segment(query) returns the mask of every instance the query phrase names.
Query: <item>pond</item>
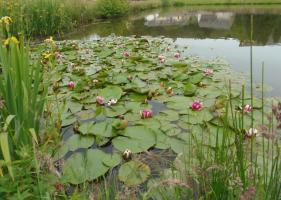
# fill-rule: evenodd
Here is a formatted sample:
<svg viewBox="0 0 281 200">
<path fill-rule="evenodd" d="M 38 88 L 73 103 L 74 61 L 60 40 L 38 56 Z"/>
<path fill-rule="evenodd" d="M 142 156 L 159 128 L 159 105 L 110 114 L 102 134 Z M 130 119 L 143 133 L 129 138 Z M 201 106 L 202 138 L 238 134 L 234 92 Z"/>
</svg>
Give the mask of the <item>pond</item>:
<svg viewBox="0 0 281 200">
<path fill-rule="evenodd" d="M 105 21 L 80 28 L 80 30 L 67 36 L 67 38 L 74 39 L 85 39 L 94 40 L 112 34 L 123 36 L 136 35 L 162 36 L 172 38 L 176 44 L 190 47 L 186 51 L 187 54 L 196 55 L 206 59 L 212 59 L 218 57 L 225 58 L 236 71 L 241 72 L 249 77 L 250 71 L 250 46 L 249 44 L 251 32 L 251 15 L 253 19 L 253 38 L 254 42 L 253 49 L 253 74 L 255 83 L 260 83 L 262 78 L 262 61 L 265 65 L 265 83 L 269 86 L 266 95 L 273 96 L 281 96 L 280 80 L 281 66 L 281 7 L 276 6 L 267 8 L 264 5 L 263 8 L 257 7 L 224 7 L 216 6 L 214 7 L 167 8 L 140 13 L 136 15 L 114 20 Z"/>
</svg>

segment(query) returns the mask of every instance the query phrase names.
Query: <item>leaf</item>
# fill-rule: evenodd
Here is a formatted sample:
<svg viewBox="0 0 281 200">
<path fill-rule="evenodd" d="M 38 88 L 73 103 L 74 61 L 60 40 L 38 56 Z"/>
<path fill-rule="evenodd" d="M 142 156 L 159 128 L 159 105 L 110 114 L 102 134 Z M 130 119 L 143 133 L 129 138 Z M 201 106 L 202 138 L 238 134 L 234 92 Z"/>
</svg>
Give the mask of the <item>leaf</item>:
<svg viewBox="0 0 281 200">
<path fill-rule="evenodd" d="M 190 83 L 187 83 L 184 87 L 184 95 L 187 96 L 193 96 L 195 93 L 197 89 L 197 88 L 194 84 Z"/>
<path fill-rule="evenodd" d="M 71 151 L 76 151 L 77 149 L 86 148 L 87 148 L 93 145 L 94 141 L 95 141 L 93 136 L 82 136 L 78 134 L 73 134 L 68 140 L 63 142 L 62 146 L 57 150 L 55 154 L 54 159 L 57 160 L 65 156 L 65 154 Z"/>
<path fill-rule="evenodd" d="M 91 149 L 83 153 L 76 153 L 71 156 L 65 163 L 64 167 L 63 168 L 63 173 L 62 182 L 67 183 L 75 184 L 79 184 L 84 182 L 86 181 L 90 181 L 94 180 L 103 175 L 111 168 L 112 168 L 118 165 L 121 161 L 121 157 L 115 154 L 108 154 L 103 152 L 103 151 L 96 149 Z"/>
<path fill-rule="evenodd" d="M 99 96 L 102 96 L 107 103 L 110 99 L 115 99 L 119 100 L 121 98 L 122 94 L 122 89 L 120 87 L 116 86 L 107 86 L 107 87 L 103 89 L 99 92 Z"/>
<path fill-rule="evenodd" d="M 12 169 L 11 163 L 11 159 L 9 147 L 8 134 L 7 132 L 1 132 L 0 135 L 0 144 L 2 152 L 2 154 L 6 163 L 7 163 L 7 167 L 10 175 L 13 180 L 14 180 L 13 167 Z M 11 120 L 8 120 L 8 125 L 9 123 L 9 121 Z M 10 119 L 12 118 L 8 118 Z M 7 123 L 7 120 L 6 121 Z"/>
<path fill-rule="evenodd" d="M 143 126 L 135 126 L 133 127 L 127 127 L 125 130 L 123 135 L 118 137 L 114 138 L 112 142 L 115 148 L 123 152 L 127 149 L 130 149 L 133 153 L 137 153 L 142 152 L 146 150 L 155 145 L 156 141 L 156 137 L 154 132 L 150 129 Z"/>
<path fill-rule="evenodd" d="M 149 166 L 139 161 L 131 161 L 122 165 L 119 170 L 118 177 L 119 179 L 129 186 L 138 185 L 146 181 L 150 175 L 151 173 Z"/>
</svg>

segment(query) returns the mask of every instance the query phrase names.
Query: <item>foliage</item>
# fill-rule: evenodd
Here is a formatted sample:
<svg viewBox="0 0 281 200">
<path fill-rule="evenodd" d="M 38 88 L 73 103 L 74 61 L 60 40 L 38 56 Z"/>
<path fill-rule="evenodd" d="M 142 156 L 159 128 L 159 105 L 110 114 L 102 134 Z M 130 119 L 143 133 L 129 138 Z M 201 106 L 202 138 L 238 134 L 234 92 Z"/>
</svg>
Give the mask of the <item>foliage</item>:
<svg viewBox="0 0 281 200">
<path fill-rule="evenodd" d="M 128 12 L 129 7 L 128 6 L 127 0 L 97 0 L 96 5 L 96 11 L 98 16 L 106 18 L 109 18 L 121 16 Z"/>
</svg>

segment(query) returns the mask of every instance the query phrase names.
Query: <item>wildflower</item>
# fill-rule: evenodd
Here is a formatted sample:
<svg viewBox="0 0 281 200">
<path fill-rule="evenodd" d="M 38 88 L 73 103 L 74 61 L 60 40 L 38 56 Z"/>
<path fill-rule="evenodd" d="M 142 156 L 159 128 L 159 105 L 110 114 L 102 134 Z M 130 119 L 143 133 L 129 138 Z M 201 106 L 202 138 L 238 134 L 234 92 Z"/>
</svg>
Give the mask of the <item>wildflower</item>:
<svg viewBox="0 0 281 200">
<path fill-rule="evenodd" d="M 180 53 L 178 52 L 176 53 L 175 53 L 174 57 L 178 59 L 180 58 Z"/>
<path fill-rule="evenodd" d="M 50 44 L 54 44 L 54 41 L 52 35 L 51 37 L 44 40 L 45 43 Z"/>
<path fill-rule="evenodd" d="M 13 37 L 7 38 L 4 42 L 4 46 L 8 46 L 9 44 L 13 44 L 18 45 L 19 43 L 18 39 L 16 37 L 12 36 Z"/>
<path fill-rule="evenodd" d="M 130 149 L 126 149 L 123 153 L 122 156 L 124 159 L 125 160 L 131 160 L 132 156 L 132 151 Z"/>
<path fill-rule="evenodd" d="M 168 87 L 166 90 L 166 93 L 169 94 L 173 94 L 173 88 L 172 87 Z"/>
<path fill-rule="evenodd" d="M 129 56 L 129 52 L 125 51 L 124 53 L 123 51 L 123 56 L 126 58 L 130 57 Z"/>
<path fill-rule="evenodd" d="M 52 55 L 52 53 L 46 52 L 42 54 L 43 58 L 45 59 L 49 59 Z"/>
<path fill-rule="evenodd" d="M 140 111 L 140 115 L 142 119 L 151 118 L 153 114 L 152 110 L 148 109 L 144 109 L 143 111 Z"/>
<path fill-rule="evenodd" d="M 104 105 L 105 103 L 105 101 L 103 97 L 99 96 L 97 96 L 96 99 L 96 103 L 98 103 L 100 105 Z"/>
<path fill-rule="evenodd" d="M 246 106 L 245 104 L 244 111 L 245 113 L 249 113 L 253 110 L 252 109 L 251 105 L 247 104 Z"/>
<path fill-rule="evenodd" d="M 166 61 L 166 57 L 163 55 L 159 55 L 158 58 L 162 64 L 163 63 Z"/>
<path fill-rule="evenodd" d="M 11 18 L 12 17 L 6 16 L 2 17 L 0 20 L 0 24 L 4 24 L 8 25 L 12 23 L 13 22 Z"/>
<path fill-rule="evenodd" d="M 197 111 L 202 109 L 203 105 L 203 103 L 197 100 L 198 101 L 194 101 L 191 106 L 192 110 Z"/>
<path fill-rule="evenodd" d="M 247 132 L 246 130 L 245 136 L 248 138 L 252 138 L 252 137 L 257 135 L 258 134 L 258 130 L 254 128 L 250 128 Z"/>
<path fill-rule="evenodd" d="M 108 103 L 107 102 L 108 106 L 110 106 L 116 104 L 118 100 L 116 99 L 110 99 Z"/>
<path fill-rule="evenodd" d="M 69 81 L 71 82 L 68 82 L 67 86 L 69 87 L 67 88 L 73 89 L 75 87 L 75 83 L 73 81 Z"/>
<path fill-rule="evenodd" d="M 208 68 L 207 68 L 203 70 L 203 72 L 205 76 L 209 76 L 213 74 L 213 70 Z"/>
</svg>

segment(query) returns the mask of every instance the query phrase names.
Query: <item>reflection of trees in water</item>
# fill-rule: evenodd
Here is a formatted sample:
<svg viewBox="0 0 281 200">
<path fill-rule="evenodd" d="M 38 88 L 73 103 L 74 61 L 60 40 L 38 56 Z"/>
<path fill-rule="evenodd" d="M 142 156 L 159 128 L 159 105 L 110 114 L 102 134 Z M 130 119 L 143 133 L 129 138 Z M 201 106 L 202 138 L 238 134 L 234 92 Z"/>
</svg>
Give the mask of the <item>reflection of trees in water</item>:
<svg viewBox="0 0 281 200">
<path fill-rule="evenodd" d="M 251 14 L 237 14 L 230 19 L 233 20 L 227 29 L 220 29 L 214 26 L 210 27 L 200 27 L 197 15 L 188 16 L 188 23 L 184 23 L 180 25 L 171 25 L 167 26 L 163 25 L 159 26 L 145 26 L 146 20 L 144 19 L 139 19 L 131 21 L 127 18 L 119 19 L 106 23 L 99 23 L 79 31 L 81 35 L 87 37 L 94 33 L 95 33 L 101 36 L 106 36 L 114 33 L 117 35 L 145 35 L 158 36 L 162 35 L 173 38 L 181 37 L 192 38 L 215 38 L 213 39 L 222 38 L 235 38 L 240 40 L 242 45 L 247 45 L 247 43 L 250 39 L 250 20 Z M 258 45 L 272 44 L 281 42 L 281 15 L 267 14 L 258 14 L 253 16 L 253 23 L 254 31 L 253 38 Z M 76 36 L 79 37 L 79 32 Z"/>
</svg>

